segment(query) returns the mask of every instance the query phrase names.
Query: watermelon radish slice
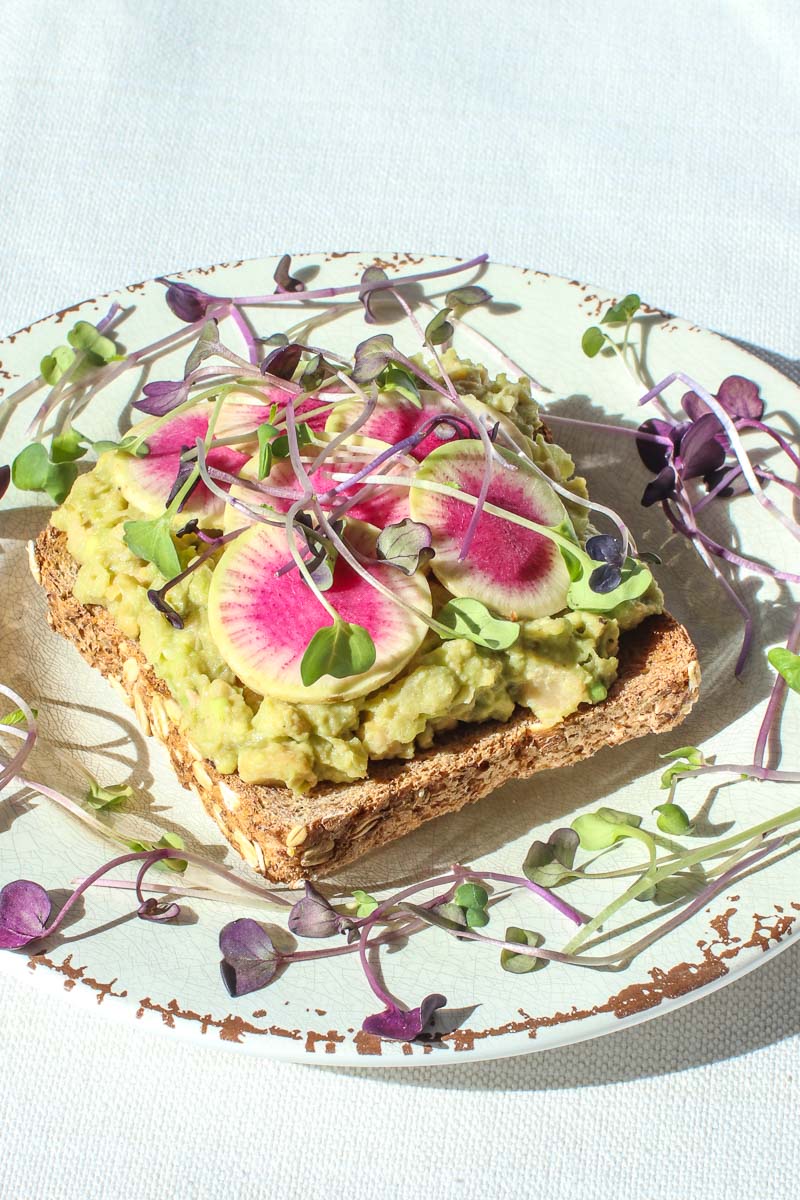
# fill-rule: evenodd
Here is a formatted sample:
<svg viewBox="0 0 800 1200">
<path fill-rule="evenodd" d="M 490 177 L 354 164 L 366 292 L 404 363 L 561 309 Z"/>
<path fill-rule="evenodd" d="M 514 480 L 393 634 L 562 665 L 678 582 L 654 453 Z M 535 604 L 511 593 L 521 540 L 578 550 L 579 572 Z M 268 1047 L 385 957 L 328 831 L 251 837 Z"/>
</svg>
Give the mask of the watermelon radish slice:
<svg viewBox="0 0 800 1200">
<path fill-rule="evenodd" d="M 247 392 L 231 392 L 223 403 L 216 428 L 217 434 L 221 437 L 254 431 L 260 424 L 268 422 L 273 406 L 277 406 L 277 418 L 291 398 L 291 393 L 279 389 L 266 387 L 262 390 L 265 398 L 261 402 L 255 394 Z M 313 397 L 307 397 L 296 406 L 298 422 L 305 420 L 304 414 L 321 407 L 321 403 Z M 322 412 L 308 419 L 307 423 L 311 429 L 318 432 L 323 430 L 329 414 L 329 407 Z"/>
<path fill-rule="evenodd" d="M 366 522 L 382 529 L 408 517 L 408 485 L 393 486 L 380 484 L 372 486 L 363 500 L 346 511 L 347 517 Z M 356 439 L 369 452 L 362 455 L 348 454 L 345 446 L 340 447 L 334 458 L 326 461 L 311 477 L 318 493 L 325 493 L 341 482 L 335 475 L 355 474 L 389 446 L 374 439 Z M 293 501 L 292 497 L 299 498 L 303 491 L 288 458 L 274 462 L 269 477 L 262 482 L 289 494 L 282 497 L 260 496 L 252 490 L 234 486 L 231 495 L 254 507 L 263 501 L 279 512 L 287 512 Z M 330 511 L 367 486 L 362 482 L 339 492 L 322 506 L 325 510 Z M 223 525 L 226 533 L 247 523 L 247 517 L 239 510 L 227 505 Z M 379 469 L 382 476 L 394 474 L 406 479 L 411 475 L 407 462 L 391 460 Z M 258 457 L 256 453 L 238 474 L 257 480 Z M 317 447 L 304 447 L 304 454 L 315 454 Z"/>
<path fill-rule="evenodd" d="M 149 454 L 143 458 L 119 455 L 119 485 L 127 500 L 147 515 L 158 515 L 164 511 L 169 494 L 178 472 L 182 447 L 195 445 L 196 439 L 206 437 L 214 402 L 202 402 L 193 408 L 178 413 L 154 432 L 147 440 Z M 223 502 L 199 482 L 182 509 L 182 515 L 208 518 L 221 513 Z M 220 446 L 209 451 L 207 458 L 210 465 L 228 472 L 237 473 L 250 455 L 250 450 L 243 452 L 236 447 Z M 147 432 L 147 426 L 157 426 L 156 421 L 138 423 L 131 431 L 139 435 Z"/>
<path fill-rule="evenodd" d="M 361 624 L 370 633 L 376 648 L 376 662 L 368 672 L 340 679 L 326 675 L 307 688 L 301 681 L 300 664 L 312 635 L 332 621 L 296 569 L 278 577 L 277 572 L 289 559 L 284 528 L 257 524 L 230 543 L 213 572 L 208 611 L 211 634 L 222 656 L 241 681 L 255 692 L 291 702 L 307 703 L 362 696 L 391 679 L 406 665 L 421 644 L 427 628 L 426 624 L 375 589 L 340 558 L 335 565 L 333 584 L 324 595 L 345 622 Z M 397 595 L 428 615 L 431 611 L 430 591 L 425 577 L 419 573 L 409 578 L 390 566 L 369 566 L 369 572 Z M 374 557 L 378 530 L 368 525 L 352 521 L 347 528 L 347 542 L 361 553 Z"/>
<path fill-rule="evenodd" d="M 429 391 L 420 393 L 421 409 L 395 391 L 382 393 L 374 412 L 360 428 L 358 433 L 393 445 L 414 433 L 427 419 L 444 414 L 463 415 L 453 403 L 440 394 Z M 489 429 L 497 422 L 510 433 L 518 444 L 528 441 L 508 417 L 472 397 L 464 397 L 463 402 L 475 418 L 483 417 Z M 336 405 L 325 425 L 326 433 L 342 433 L 355 419 L 363 406 L 358 402 L 345 401 Z M 447 442 L 449 426 L 439 425 L 409 453 L 418 461 L 422 461 L 427 455 Z"/>
<path fill-rule="evenodd" d="M 570 577 L 557 545 L 547 537 L 483 511 L 465 562 L 458 562 L 461 547 L 474 507 L 456 498 L 412 487 L 409 500 L 412 519 L 426 524 L 431 528 L 435 553 L 431 566 L 438 579 L 455 595 L 473 598 L 505 617 L 532 618 L 551 615 L 566 608 Z M 550 528 L 569 520 L 560 499 L 544 480 L 512 455 L 498 451 L 518 468 L 510 471 L 495 465 L 486 502 Z M 483 478 L 485 458 L 481 443 L 474 440 L 459 440 L 446 444 L 427 456 L 416 472 L 415 480 L 453 487 L 477 497 Z"/>
</svg>

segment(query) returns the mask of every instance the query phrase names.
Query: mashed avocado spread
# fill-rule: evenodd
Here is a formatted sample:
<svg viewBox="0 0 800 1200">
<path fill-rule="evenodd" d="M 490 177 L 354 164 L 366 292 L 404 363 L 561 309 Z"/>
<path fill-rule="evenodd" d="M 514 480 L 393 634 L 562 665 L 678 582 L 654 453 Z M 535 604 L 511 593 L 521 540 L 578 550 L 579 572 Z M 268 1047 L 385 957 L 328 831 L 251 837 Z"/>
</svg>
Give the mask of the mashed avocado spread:
<svg viewBox="0 0 800 1200">
<path fill-rule="evenodd" d="M 121 453 L 108 450 L 90 472 L 81 476 L 51 522 L 67 536 L 69 553 L 79 566 L 73 594 L 81 603 L 105 606 L 127 638 L 138 640 L 145 656 L 180 706 L 185 734 L 224 773 L 237 773 L 248 783 L 278 782 L 302 793 L 321 781 L 346 782 L 364 777 L 370 759 L 407 758 L 459 723 L 509 719 L 517 704 L 529 709 L 543 726 L 553 725 L 584 703 L 601 702 L 616 675 L 619 633 L 661 609 L 662 595 L 654 583 L 645 595 L 602 615 L 577 610 L 520 622 L 520 638 L 508 650 L 487 650 L 462 637 L 444 641 L 430 631 L 414 657 L 394 679 L 358 700 L 297 704 L 255 694 L 239 682 L 215 645 L 208 623 L 208 595 L 216 558 L 210 559 L 169 592 L 170 603 L 183 619 L 183 629 L 174 629 L 148 600 L 146 591 L 165 582 L 155 566 L 135 556 L 123 541 L 123 523 L 143 517 L 120 490 Z M 584 480 L 573 477 L 574 466 L 568 454 L 542 437 L 527 381 L 490 380 L 483 368 L 451 358 L 446 365 L 461 391 L 510 416 L 530 444 L 529 451 L 539 466 L 578 495 L 585 495 Z M 186 537 L 176 542 L 183 567 L 198 556 L 197 547 Z M 586 532 L 586 509 L 568 504 L 579 537 Z M 450 596 L 434 582 L 434 614 Z"/>
</svg>

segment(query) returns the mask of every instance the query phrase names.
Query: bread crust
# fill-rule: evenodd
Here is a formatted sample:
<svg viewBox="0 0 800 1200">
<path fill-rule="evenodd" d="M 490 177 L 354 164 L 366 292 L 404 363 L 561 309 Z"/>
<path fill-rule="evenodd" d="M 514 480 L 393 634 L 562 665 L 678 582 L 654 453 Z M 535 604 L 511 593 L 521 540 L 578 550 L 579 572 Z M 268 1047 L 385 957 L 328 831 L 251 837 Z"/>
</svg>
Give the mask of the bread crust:
<svg viewBox="0 0 800 1200">
<path fill-rule="evenodd" d="M 576 762 L 602 749 L 646 734 L 667 731 L 685 719 L 696 698 L 701 677 L 695 648 L 685 628 L 668 614 L 650 618 L 621 638 L 619 675 L 605 702 L 580 709 L 552 728 L 541 728 L 528 710 L 518 708 L 506 723 L 462 724 L 410 760 L 371 761 L 367 778 L 347 784 L 320 784 L 303 797 L 282 786 L 245 784 L 237 775 L 222 775 L 192 744 L 179 727 L 180 709 L 135 642 L 125 637 L 105 608 L 80 604 L 72 593 L 78 566 L 68 553 L 65 534 L 48 526 L 33 546 L 32 564 L 47 595 L 49 623 L 118 689 L 134 709 L 145 736 L 152 734 L 166 746 L 179 780 L 197 795 L 230 843 L 256 871 L 273 881 L 290 884 L 330 875 L 367 852 L 406 834 L 431 819 L 477 801 L 507 781 Z"/>
</svg>

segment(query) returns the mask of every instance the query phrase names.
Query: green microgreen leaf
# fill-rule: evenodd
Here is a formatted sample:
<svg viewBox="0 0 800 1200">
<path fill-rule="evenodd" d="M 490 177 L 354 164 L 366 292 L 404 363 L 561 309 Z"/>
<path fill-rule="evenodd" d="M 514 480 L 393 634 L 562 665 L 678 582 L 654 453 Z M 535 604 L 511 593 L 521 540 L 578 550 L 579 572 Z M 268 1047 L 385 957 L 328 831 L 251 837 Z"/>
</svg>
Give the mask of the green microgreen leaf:
<svg viewBox="0 0 800 1200">
<path fill-rule="evenodd" d="M 136 852 L 148 852 L 159 849 L 186 849 L 182 838 L 176 833 L 166 832 L 155 842 L 136 839 L 124 840 L 124 844 Z M 177 873 L 183 873 L 189 865 L 184 859 L 161 859 L 156 865 Z"/>
<path fill-rule="evenodd" d="M 581 346 L 583 351 L 586 356 L 592 358 L 596 356 L 603 347 L 606 340 L 606 336 L 600 328 L 596 326 L 591 326 L 584 333 L 581 342 Z"/>
<path fill-rule="evenodd" d="M 467 928 L 480 928 L 488 924 L 490 919 L 488 912 L 483 908 L 475 907 L 465 909 L 465 920 Z"/>
<path fill-rule="evenodd" d="M 405 518 L 401 522 L 387 526 L 379 534 L 376 545 L 376 557 L 396 567 L 408 576 L 413 575 L 419 567 L 434 557 L 431 531 L 427 525 Z"/>
<path fill-rule="evenodd" d="M 673 781 L 682 774 L 705 765 L 705 759 L 701 751 L 696 746 L 686 746 L 658 756 L 664 760 L 671 761 L 671 765 L 664 771 L 661 777 L 661 787 L 666 789 L 672 786 Z"/>
<path fill-rule="evenodd" d="M 487 890 L 479 884 L 467 882 L 460 885 L 455 891 L 453 898 L 455 904 L 465 909 L 482 909 L 486 907 L 489 898 Z"/>
<path fill-rule="evenodd" d="M 768 661 L 781 676 L 793 691 L 800 693 L 800 656 L 784 647 L 776 647 L 768 652 Z"/>
<path fill-rule="evenodd" d="M 608 808 L 600 808 L 594 813 L 584 814 L 572 821 L 572 828 L 579 836 L 581 848 L 590 851 L 597 851 L 609 848 L 618 841 L 638 834 L 638 827 L 641 823 L 641 817 Z"/>
<path fill-rule="evenodd" d="M 395 365 L 389 365 L 381 373 L 377 381 L 379 387 L 382 392 L 395 392 L 407 399 L 418 408 L 422 408 L 418 387 L 413 377 L 407 370 Z"/>
<path fill-rule="evenodd" d="M 338 619 L 330 626 L 325 626 L 316 631 L 307 646 L 301 662 L 301 676 L 304 686 L 310 686 L 327 674 L 339 679 L 361 674 L 374 666 L 376 655 L 375 645 L 369 632 L 360 625 Z"/>
<path fill-rule="evenodd" d="M 216 320 L 210 318 L 201 329 L 197 342 L 187 358 L 184 368 L 184 379 L 197 368 L 203 361 L 217 352 L 218 344 L 218 326 Z"/>
<path fill-rule="evenodd" d="M 658 813 L 657 826 L 662 832 L 676 836 L 685 836 L 692 832 L 693 826 L 684 810 L 675 803 L 665 803 L 655 807 L 653 811 Z"/>
<path fill-rule="evenodd" d="M 355 904 L 356 914 L 357 918 L 362 918 L 370 916 L 377 907 L 379 902 L 376 898 L 360 889 L 356 889 L 353 893 L 353 900 Z"/>
<path fill-rule="evenodd" d="M 575 855 L 579 845 L 579 837 L 574 829 L 564 827 L 554 831 L 545 843 L 539 840 L 533 842 L 527 854 L 522 867 L 523 873 L 529 880 L 542 886 L 554 887 L 571 877 Z"/>
<path fill-rule="evenodd" d="M 140 442 L 137 435 L 127 435 L 118 442 L 102 439 L 90 443 L 93 451 L 98 457 L 105 452 L 112 451 L 138 457 L 146 457 L 149 453 L 149 448 L 145 442 Z"/>
<path fill-rule="evenodd" d="M 85 321 L 78 321 L 68 333 L 67 337 L 70 344 L 75 350 L 83 352 L 86 360 L 91 365 L 100 366 L 112 361 L 116 356 L 116 346 L 114 342 L 102 334 L 91 324 Z"/>
<path fill-rule="evenodd" d="M 70 346 L 58 345 L 49 354 L 44 356 L 40 363 L 40 372 L 46 383 L 52 386 L 58 383 L 63 375 L 73 364 L 76 356 L 74 351 Z"/>
<path fill-rule="evenodd" d="M 169 514 L 165 513 L 157 518 L 125 522 L 123 540 L 130 550 L 137 556 L 147 562 L 154 564 L 166 581 L 173 578 L 181 572 L 181 563 L 172 537 Z"/>
<path fill-rule="evenodd" d="M 636 293 L 631 293 L 622 298 L 618 303 L 610 307 L 601 319 L 601 324 L 620 325 L 627 324 L 641 307 L 640 297 Z"/>
<path fill-rule="evenodd" d="M 453 325 L 447 319 L 451 310 L 450 306 L 437 311 L 426 327 L 425 332 L 425 339 L 431 345 L 439 345 L 451 339 L 454 333 Z"/>
<path fill-rule="evenodd" d="M 262 480 L 268 476 L 272 470 L 273 456 L 272 439 L 278 436 L 278 431 L 271 423 L 264 423 L 258 427 L 257 433 L 258 447 L 258 479 Z"/>
<path fill-rule="evenodd" d="M 464 310 L 486 302 L 491 299 L 491 294 L 485 289 L 476 285 L 468 285 L 463 287 L 456 288 L 448 292 L 445 297 L 445 303 L 451 310 Z"/>
<path fill-rule="evenodd" d="M 87 453 L 89 446 L 88 442 L 84 444 L 85 439 L 76 430 L 69 428 L 62 433 L 54 436 L 52 440 L 50 455 L 52 462 L 57 464 L 76 460 L 82 457 Z"/>
<path fill-rule="evenodd" d="M 493 650 L 507 649 L 518 640 L 520 629 L 520 624 L 494 616 L 480 601 L 469 598 L 455 598 L 444 605 L 437 615 L 437 621 L 448 629 L 449 633 L 440 636 L 454 638 L 464 637 L 477 644 Z"/>
<path fill-rule="evenodd" d="M 22 709 L 18 708 L 8 713 L 0 719 L 0 724 L 11 726 L 17 726 L 25 723 L 26 717 Z M 38 715 L 38 711 L 35 707 L 30 709 L 35 719 Z"/>
<path fill-rule="evenodd" d="M 547 960 L 523 954 L 516 953 L 508 948 L 501 949 L 500 960 L 501 966 L 505 971 L 517 974 L 530 973 L 547 965 Z M 544 939 L 541 934 L 521 927 L 508 926 L 505 933 L 505 941 L 536 948 L 542 945 Z"/>
<path fill-rule="evenodd" d="M 127 784 L 118 784 L 107 787 L 101 786 L 97 780 L 92 779 L 88 790 L 84 797 L 84 802 L 98 811 L 109 810 L 117 810 L 123 808 L 128 800 L 132 798 L 134 793 L 132 787 Z"/>
<path fill-rule="evenodd" d="M 288 435 L 284 434 L 275 438 L 272 443 L 272 454 L 275 459 L 285 459 L 289 457 L 289 444 Z M 296 426 L 296 434 L 299 448 L 309 444 L 313 441 L 313 435 L 309 426 L 305 423 L 301 423 Z"/>
<path fill-rule="evenodd" d="M 21 451 L 12 464 L 12 480 L 18 489 L 47 493 L 56 504 L 61 504 L 68 494 L 77 476 L 77 467 L 71 462 L 52 463 L 42 443 L 32 443 Z"/>
<path fill-rule="evenodd" d="M 24 448 L 12 462 L 12 480 L 15 486 L 21 490 L 41 491 L 45 489 L 50 462 L 45 447 L 40 443 L 32 443 Z"/>
<path fill-rule="evenodd" d="M 562 547 L 560 549 L 572 580 L 567 597 L 568 606 L 574 611 L 609 612 L 624 602 L 639 599 L 652 584 L 652 573 L 641 561 L 628 557 L 621 571 L 621 581 L 617 587 L 606 593 L 594 591 L 590 585 L 591 574 L 598 565 L 581 551 L 575 553 Z M 577 563 L 581 568 L 580 575 L 574 578 Z"/>
</svg>

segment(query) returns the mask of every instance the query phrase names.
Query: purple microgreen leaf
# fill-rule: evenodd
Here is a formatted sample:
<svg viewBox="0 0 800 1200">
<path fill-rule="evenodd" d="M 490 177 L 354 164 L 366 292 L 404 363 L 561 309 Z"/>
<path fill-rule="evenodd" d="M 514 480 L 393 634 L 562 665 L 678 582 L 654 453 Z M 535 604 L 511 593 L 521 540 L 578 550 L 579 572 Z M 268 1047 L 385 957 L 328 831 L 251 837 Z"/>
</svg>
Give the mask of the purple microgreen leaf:
<svg viewBox="0 0 800 1200">
<path fill-rule="evenodd" d="M 596 356 L 604 346 L 606 340 L 606 336 L 600 328 L 596 326 L 592 326 L 585 331 L 582 337 L 581 346 L 584 353 L 587 357 L 592 358 Z"/>
<path fill-rule="evenodd" d="M 274 272 L 273 278 L 277 286 L 276 292 L 289 292 L 296 293 L 305 291 L 306 287 L 305 283 L 297 277 L 293 277 L 290 273 L 291 265 L 291 256 L 288 254 L 284 254 L 279 261 Z"/>
<path fill-rule="evenodd" d="M 174 282 L 169 285 L 166 294 L 166 303 L 173 313 L 181 320 L 187 323 L 195 323 L 204 316 L 210 304 L 214 302 L 212 297 L 192 286 L 187 284 Z"/>
<path fill-rule="evenodd" d="M 22 947 L 41 936 L 45 929 L 51 910 L 50 900 L 46 891 L 37 883 L 26 880 L 16 880 L 5 885 L 0 892 L 0 948 L 13 949 Z"/>
<path fill-rule="evenodd" d="M 426 326 L 425 333 L 425 339 L 431 346 L 443 344 L 452 338 L 454 331 L 452 324 L 447 319 L 451 310 L 448 306 L 437 312 Z"/>
<path fill-rule="evenodd" d="M 188 377 L 203 361 L 217 353 L 219 348 L 218 331 L 218 322 L 212 318 L 203 326 L 196 343 L 186 360 L 184 368 L 184 377 Z"/>
<path fill-rule="evenodd" d="M 4 496 L 9 486 L 11 478 L 11 470 L 9 465 L 2 465 L 0 468 L 0 500 Z"/>
<path fill-rule="evenodd" d="M 507 649 L 518 640 L 520 629 L 520 624 L 494 616 L 480 601 L 466 597 L 453 599 L 443 606 L 437 615 L 437 621 L 451 632 L 446 635 L 441 633 L 442 637 L 458 638 L 465 637 L 476 644 L 491 649 Z"/>
<path fill-rule="evenodd" d="M 142 389 L 143 397 L 133 402 L 133 407 L 152 416 L 161 417 L 172 411 L 185 401 L 189 395 L 189 386 L 184 380 L 179 381 L 156 381 L 145 385 Z"/>
<path fill-rule="evenodd" d="M 153 896 L 144 900 L 137 909 L 137 916 L 144 920 L 161 923 L 171 921 L 180 915 L 181 909 L 178 903 L 158 900 Z"/>
<path fill-rule="evenodd" d="M 601 324 L 623 325 L 630 321 L 641 306 L 641 300 L 637 294 L 630 293 L 609 308 L 601 319 Z"/>
<path fill-rule="evenodd" d="M 224 926 L 219 935 L 219 947 L 223 957 L 220 966 L 222 978 L 230 995 L 238 997 L 260 989 L 270 983 L 279 968 L 282 957 L 261 925 L 251 918 L 240 918 Z"/>
<path fill-rule="evenodd" d="M 184 460 L 182 456 L 193 448 L 189 446 L 182 446 L 178 469 L 176 476 L 166 500 L 165 505 L 169 507 L 191 475 L 195 472 L 196 464 L 195 460 Z M 182 499 L 176 511 L 181 512 L 200 482 L 200 477 L 197 473 L 194 482 Z"/>
<path fill-rule="evenodd" d="M 681 435 L 688 427 L 688 422 L 677 427 L 663 420 L 651 418 L 642 423 L 639 427 L 639 433 L 669 439 L 672 443 L 672 448 L 667 445 L 642 438 L 637 440 L 636 444 L 639 455 L 646 468 L 655 474 L 659 473 L 664 467 L 670 464 Z"/>
<path fill-rule="evenodd" d="M 768 652 L 768 661 L 793 691 L 800 693 L 800 655 L 785 647 L 776 647 Z"/>
<path fill-rule="evenodd" d="M 502 969 L 508 972 L 518 974 L 529 973 L 547 966 L 547 959 L 534 957 L 530 955 L 517 953 L 504 947 L 500 954 L 500 962 Z M 541 946 L 544 940 L 543 936 L 537 932 L 520 927 L 508 926 L 505 933 L 505 941 L 535 948 Z"/>
<path fill-rule="evenodd" d="M 362 626 L 337 619 L 332 625 L 319 628 L 309 641 L 301 661 L 301 678 L 304 686 L 310 686 L 328 673 L 335 678 L 345 678 L 363 673 L 373 667 L 376 656 L 376 647 L 369 632 Z"/>
<path fill-rule="evenodd" d="M 363 273 L 358 297 L 363 307 L 366 322 L 372 324 L 379 323 L 382 318 L 388 297 L 386 287 L 372 287 L 368 285 L 383 284 L 388 284 L 388 276 L 382 268 L 375 266 L 369 266 Z"/>
<path fill-rule="evenodd" d="M 596 535 L 589 538 L 586 543 L 585 549 L 590 558 L 596 561 L 612 564 L 620 567 L 623 561 L 622 544 L 619 539 L 611 535 Z"/>
<path fill-rule="evenodd" d="M 346 933 L 354 927 L 351 920 L 337 911 L 321 893 L 307 880 L 305 886 L 305 895 L 292 906 L 288 919 L 288 928 L 295 935 L 308 938 L 326 938 L 338 933 Z"/>
<path fill-rule="evenodd" d="M 462 287 L 456 288 L 448 292 L 445 297 L 445 305 L 454 310 L 462 310 L 474 307 L 491 300 L 491 295 L 485 288 L 475 285 L 469 285 Z"/>
<path fill-rule="evenodd" d="M 589 586 L 592 591 L 601 594 L 606 594 L 615 590 L 620 584 L 622 580 L 621 568 L 613 563 L 605 563 L 590 573 L 589 580 Z"/>
<path fill-rule="evenodd" d="M 656 503 L 673 497 L 675 493 L 675 486 L 677 477 L 674 469 L 670 466 L 666 466 L 659 473 L 656 478 L 647 485 L 642 496 L 641 504 L 645 507 L 649 507 Z"/>
<path fill-rule="evenodd" d="M 351 376 L 355 383 L 362 385 L 373 382 L 393 359 L 395 352 L 394 340 L 389 334 L 381 333 L 362 341 L 356 348 L 354 355 L 354 365 Z"/>
<path fill-rule="evenodd" d="M 184 622 L 181 616 L 170 604 L 166 599 L 164 593 L 164 589 L 148 589 L 146 594 L 148 600 L 167 620 L 174 629 L 181 630 L 184 628 Z"/>
<path fill-rule="evenodd" d="M 378 385 L 382 392 L 396 392 L 408 400 L 418 408 L 422 408 L 418 387 L 412 375 L 406 370 L 398 366 L 388 365 L 378 378 Z"/>
<path fill-rule="evenodd" d="M 385 527 L 378 536 L 376 547 L 377 558 L 396 567 L 406 575 L 411 576 L 425 563 L 434 557 L 435 552 L 432 546 L 432 536 L 430 528 L 424 524 L 405 518 L 401 522 Z"/>
<path fill-rule="evenodd" d="M 303 353 L 303 346 L 297 343 L 288 342 L 284 345 L 279 346 L 270 352 L 262 361 L 259 369 L 262 374 L 288 380 L 292 379 Z"/>
<path fill-rule="evenodd" d="M 681 438 L 679 446 L 680 470 L 682 477 L 687 479 L 700 477 L 715 471 L 725 463 L 726 451 L 717 439 L 722 430 L 720 423 L 715 415 L 710 412 L 694 420 Z"/>
<path fill-rule="evenodd" d="M 738 375 L 732 375 L 723 380 L 717 392 L 717 399 L 720 404 L 731 417 L 745 419 L 760 420 L 763 416 L 765 405 L 759 394 L 759 388 L 753 381 Z"/>
<path fill-rule="evenodd" d="M 437 1011 L 445 1006 L 448 1000 L 443 995 L 434 993 L 425 997 L 418 1008 L 403 1012 L 396 1004 L 386 1008 L 380 1013 L 369 1016 L 362 1023 L 363 1031 L 386 1039 L 408 1042 L 418 1039 L 430 1040 L 437 1035 L 434 1026 L 434 1018 Z"/>
</svg>

